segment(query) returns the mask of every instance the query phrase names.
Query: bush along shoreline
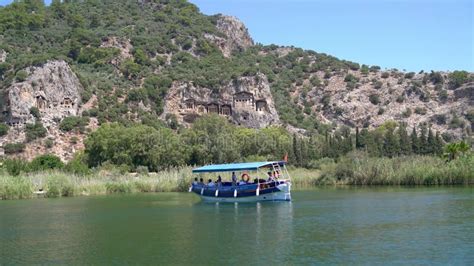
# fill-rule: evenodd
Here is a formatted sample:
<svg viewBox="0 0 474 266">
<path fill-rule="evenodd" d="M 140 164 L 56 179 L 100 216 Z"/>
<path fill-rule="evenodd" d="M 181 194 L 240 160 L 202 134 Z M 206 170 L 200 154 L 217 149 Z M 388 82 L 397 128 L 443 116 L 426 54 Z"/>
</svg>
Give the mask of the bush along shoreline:
<svg viewBox="0 0 474 266">
<path fill-rule="evenodd" d="M 125 167 L 119 167 L 108 164 L 94 170 L 88 169 L 88 173 L 74 173 L 66 166 L 55 169 L 47 169 L 44 164 L 50 167 L 55 165 L 50 161 L 55 161 L 59 164 L 51 155 L 47 155 L 47 159 L 43 158 L 32 161 L 27 167 L 36 170 L 31 172 L 21 172 L 17 175 L 9 174 L 6 169 L 11 162 L 4 162 L 0 175 L 0 199 L 24 199 L 35 198 L 39 195 L 47 197 L 60 197 L 101 195 L 117 193 L 166 192 L 186 192 L 194 176 L 191 171 L 192 167 L 188 166 L 151 173 L 142 168 L 135 173 L 129 173 Z M 337 161 L 327 158 L 314 162 L 314 169 L 289 166 L 289 171 L 291 175 L 294 189 L 318 186 L 337 185 L 360 186 L 389 185 L 393 186 L 446 185 L 474 185 L 474 158 L 472 154 L 461 155 L 455 159 L 448 161 L 439 157 L 416 155 L 390 158 L 386 157 L 369 157 L 365 152 L 351 152 Z M 216 178 L 216 176 L 209 174 L 202 178 Z"/>
</svg>

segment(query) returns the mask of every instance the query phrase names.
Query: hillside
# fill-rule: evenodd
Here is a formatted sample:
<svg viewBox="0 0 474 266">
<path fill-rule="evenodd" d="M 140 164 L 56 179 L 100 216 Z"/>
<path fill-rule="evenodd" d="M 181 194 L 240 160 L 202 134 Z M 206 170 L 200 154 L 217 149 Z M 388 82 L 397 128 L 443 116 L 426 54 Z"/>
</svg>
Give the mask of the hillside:
<svg viewBox="0 0 474 266">
<path fill-rule="evenodd" d="M 1 121 L 10 126 L 0 140 L 0 150 L 30 158 L 43 153 L 53 153 L 65 160 L 70 159 L 75 152 L 84 148 L 83 141 L 86 135 L 105 122 L 118 122 L 126 126 L 136 122 L 155 127 L 164 125 L 174 130 L 189 126 L 199 117 L 209 113 L 216 113 L 239 125 L 252 128 L 261 128 L 271 125 L 282 125 L 292 132 L 324 134 L 345 126 L 352 128 L 375 128 L 391 120 L 406 123 L 409 129 L 423 124 L 441 133 L 445 141 L 471 137 L 474 120 L 474 74 L 463 71 L 418 73 L 407 73 L 394 69 L 387 70 L 338 59 L 332 56 L 293 47 L 265 46 L 254 43 L 245 26 L 238 19 L 224 15 L 204 16 L 197 7 L 185 1 L 153 0 L 91 1 L 54 1 L 48 8 L 40 1 L 19 1 L 0 9 L 0 98 Z"/>
</svg>

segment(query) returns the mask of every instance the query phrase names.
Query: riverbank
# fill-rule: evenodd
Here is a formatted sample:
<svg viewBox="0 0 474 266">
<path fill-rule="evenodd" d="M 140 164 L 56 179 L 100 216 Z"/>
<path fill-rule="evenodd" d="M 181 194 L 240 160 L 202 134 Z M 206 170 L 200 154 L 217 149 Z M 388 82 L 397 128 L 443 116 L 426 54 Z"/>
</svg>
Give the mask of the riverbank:
<svg viewBox="0 0 474 266">
<path fill-rule="evenodd" d="M 326 159 L 322 160 L 315 165 L 316 169 L 295 168 L 289 167 L 293 185 L 295 189 L 307 187 L 326 185 L 392 185 L 396 186 L 405 185 L 469 185 L 474 184 L 474 156 L 467 156 L 448 162 L 438 157 L 420 156 L 413 156 L 393 158 L 371 158 L 355 153 L 341 159 L 337 162 Z M 24 173 L 18 176 L 11 176 L 4 171 L 0 172 L 0 199 L 24 199 L 33 198 L 39 195 L 47 197 L 58 197 L 98 195 L 117 193 L 159 192 L 186 192 L 193 178 L 192 167 L 183 167 L 154 173 L 123 173 L 119 169 L 97 170 L 88 175 L 76 175 L 60 171 Z M 209 175 L 203 177 L 215 179 L 216 175 Z"/>
</svg>

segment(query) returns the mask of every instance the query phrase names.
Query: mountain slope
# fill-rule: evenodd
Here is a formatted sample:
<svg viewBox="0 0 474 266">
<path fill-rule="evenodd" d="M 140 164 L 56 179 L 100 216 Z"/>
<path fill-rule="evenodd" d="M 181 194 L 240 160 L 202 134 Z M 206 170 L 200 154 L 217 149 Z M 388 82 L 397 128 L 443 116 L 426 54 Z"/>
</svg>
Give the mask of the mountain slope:
<svg viewBox="0 0 474 266">
<path fill-rule="evenodd" d="M 92 1 L 55 1 L 47 8 L 39 1 L 21 1 L 0 9 L 0 89 L 3 96 L 0 102 L 1 120 L 12 126 L 8 134 L 0 139 L 1 146 L 16 142 L 27 142 L 26 153 L 29 158 L 38 153 L 53 152 L 68 160 L 82 145 L 82 141 L 88 130 L 93 130 L 101 123 L 115 121 L 125 124 L 140 122 L 150 125 L 164 124 L 173 128 L 191 123 L 201 115 L 214 112 L 226 117 L 234 123 L 256 128 L 277 124 L 281 124 L 300 132 L 317 130 L 321 134 L 338 126 L 361 127 L 377 127 L 389 119 L 407 123 L 410 128 L 421 123 L 428 123 L 437 131 L 443 132 L 446 140 L 472 135 L 474 74 L 461 71 L 450 73 L 404 73 L 397 70 L 382 70 L 378 67 L 361 65 L 323 54 L 291 47 L 255 45 L 244 25 L 235 18 L 221 15 L 207 16 L 200 13 L 197 7 L 185 1 L 109 1 Z M 36 77 L 35 73 L 52 73 L 64 81 L 57 81 L 49 77 Z M 65 95 L 72 91 L 74 96 L 52 99 L 48 95 Z M 78 114 L 86 119 L 63 119 Z M 40 135 L 42 126 L 47 132 Z M 55 64 L 64 67 L 52 69 Z M 54 91 L 46 95 L 48 88 Z"/>
</svg>

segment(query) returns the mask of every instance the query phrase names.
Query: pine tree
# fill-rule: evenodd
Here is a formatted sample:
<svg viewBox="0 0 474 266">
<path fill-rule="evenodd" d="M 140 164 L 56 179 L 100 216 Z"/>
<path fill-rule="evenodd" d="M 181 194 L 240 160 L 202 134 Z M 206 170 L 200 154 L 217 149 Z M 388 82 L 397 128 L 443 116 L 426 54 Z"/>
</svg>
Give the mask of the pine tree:
<svg viewBox="0 0 474 266">
<path fill-rule="evenodd" d="M 356 127 L 355 139 L 356 145 L 356 149 L 361 149 L 363 146 L 361 142 L 361 140 L 359 134 L 359 129 L 360 128 Z"/>
<path fill-rule="evenodd" d="M 426 154 L 431 154 L 435 153 L 436 147 L 436 142 L 435 137 L 432 131 L 431 126 L 428 131 L 427 142 L 427 143 L 425 151 Z"/>
<path fill-rule="evenodd" d="M 296 134 L 294 134 L 293 137 L 293 152 L 295 156 L 295 165 L 300 166 L 301 164 L 301 151 L 297 138 Z"/>
<path fill-rule="evenodd" d="M 412 132 L 410 136 L 412 149 L 413 153 L 418 154 L 420 154 L 420 143 L 417 134 L 416 129 L 416 125 L 414 125 Z"/>
<path fill-rule="evenodd" d="M 426 125 L 422 125 L 420 132 L 419 140 L 420 154 L 428 154 L 428 150 L 427 133 L 427 129 Z"/>
<path fill-rule="evenodd" d="M 412 148 L 409 137 L 407 132 L 406 125 L 402 123 L 399 127 L 398 132 L 399 141 L 400 145 L 400 154 L 404 155 L 408 155 L 412 153 Z"/>
<path fill-rule="evenodd" d="M 397 156 L 399 152 L 399 145 L 398 140 L 395 134 L 394 133 L 393 129 L 387 129 L 386 133 L 385 134 L 384 147 L 383 151 L 385 156 L 392 157 Z"/>
<path fill-rule="evenodd" d="M 440 155 L 442 154 L 443 144 L 444 144 L 441 136 L 439 132 L 439 131 L 436 132 L 435 141 L 436 145 L 435 147 L 435 151 L 434 149 L 435 154 Z"/>
</svg>

